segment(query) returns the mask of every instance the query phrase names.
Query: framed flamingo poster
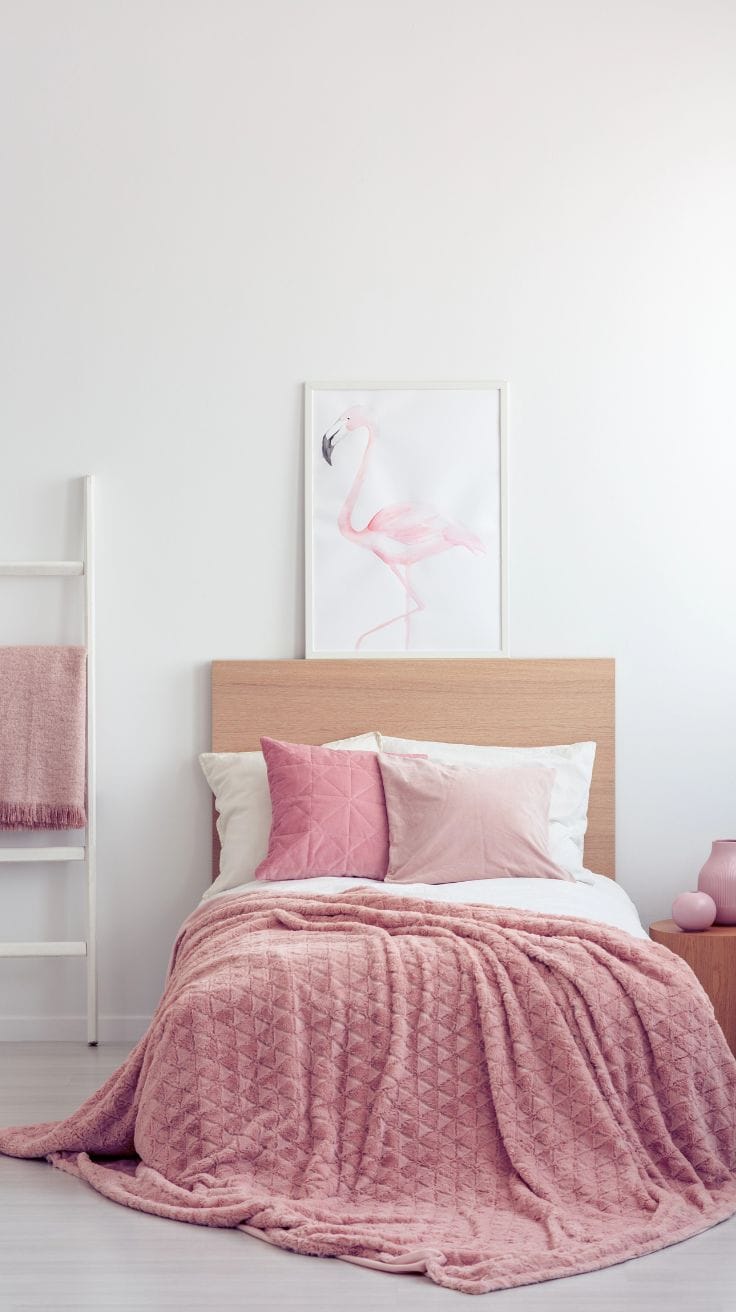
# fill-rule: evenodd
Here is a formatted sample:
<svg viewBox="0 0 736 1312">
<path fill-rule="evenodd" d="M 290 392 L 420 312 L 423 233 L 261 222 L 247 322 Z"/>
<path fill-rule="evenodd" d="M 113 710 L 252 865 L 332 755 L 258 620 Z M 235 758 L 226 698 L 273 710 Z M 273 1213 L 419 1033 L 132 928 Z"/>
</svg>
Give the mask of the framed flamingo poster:
<svg viewBox="0 0 736 1312">
<path fill-rule="evenodd" d="M 506 513 L 506 389 L 501 382 L 466 383 L 311 383 L 305 387 L 306 509 L 306 653 L 307 657 L 500 656 L 507 654 Z"/>
</svg>

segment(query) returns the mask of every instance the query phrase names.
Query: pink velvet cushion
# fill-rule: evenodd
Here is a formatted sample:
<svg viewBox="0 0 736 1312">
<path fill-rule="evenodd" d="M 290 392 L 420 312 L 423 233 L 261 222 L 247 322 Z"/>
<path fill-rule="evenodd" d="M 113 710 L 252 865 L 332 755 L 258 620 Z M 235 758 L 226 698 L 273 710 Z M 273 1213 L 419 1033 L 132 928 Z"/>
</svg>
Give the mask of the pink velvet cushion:
<svg viewBox="0 0 736 1312">
<path fill-rule="evenodd" d="M 538 877 L 571 881 L 571 876 L 551 860 L 548 849 L 549 809 L 555 771 L 546 767 L 510 768 L 451 766 L 431 760 L 415 760 L 408 766 L 401 757 L 379 756 L 379 762 L 384 785 L 390 832 L 390 853 L 386 882 L 434 884 L 507 877 Z"/>
<path fill-rule="evenodd" d="M 384 880 L 388 862 L 388 825 L 382 780 L 376 752 L 346 751 L 287 743 L 262 737 L 261 744 L 267 768 L 272 808 L 272 822 L 267 856 L 254 871 L 257 880 L 299 879 L 320 876 L 356 876 Z"/>
</svg>

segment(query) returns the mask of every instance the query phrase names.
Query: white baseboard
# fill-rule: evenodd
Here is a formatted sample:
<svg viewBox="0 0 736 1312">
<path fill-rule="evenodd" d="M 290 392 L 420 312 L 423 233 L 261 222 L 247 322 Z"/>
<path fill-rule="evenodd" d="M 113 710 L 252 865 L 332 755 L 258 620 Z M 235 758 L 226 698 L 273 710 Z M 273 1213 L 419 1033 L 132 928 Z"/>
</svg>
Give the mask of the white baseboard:
<svg viewBox="0 0 736 1312">
<path fill-rule="evenodd" d="M 28 1041 L 49 1042 L 70 1041 L 77 1042 L 86 1040 L 86 1020 L 84 1016 L 67 1016 L 58 1017 L 0 1016 L 0 1042 L 6 1041 L 23 1042 Z M 150 1016 L 128 1016 L 102 1015 L 99 1019 L 99 1042 L 124 1042 L 135 1043 L 144 1033 L 150 1022 Z"/>
</svg>

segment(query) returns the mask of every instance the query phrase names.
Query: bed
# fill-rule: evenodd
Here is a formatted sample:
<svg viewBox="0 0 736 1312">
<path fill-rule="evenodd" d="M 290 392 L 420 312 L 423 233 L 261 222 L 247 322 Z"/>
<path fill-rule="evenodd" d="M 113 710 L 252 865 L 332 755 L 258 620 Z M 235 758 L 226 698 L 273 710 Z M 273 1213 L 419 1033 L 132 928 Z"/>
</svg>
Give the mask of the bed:
<svg viewBox="0 0 736 1312">
<path fill-rule="evenodd" d="M 149 1030 L 119 1071 L 66 1122 L 0 1131 L 0 1151 L 28 1157 L 44 1156 L 120 1203 L 177 1220 L 240 1229 L 283 1248 L 399 1272 L 420 1272 L 449 1289 L 478 1293 L 599 1268 L 688 1237 L 736 1212 L 736 1066 L 706 997 L 684 962 L 646 938 L 632 903 L 614 881 L 614 669 L 611 661 L 363 661 L 215 662 L 212 671 L 212 745 L 214 753 L 256 752 L 261 736 L 317 745 L 377 726 L 393 738 L 529 748 L 591 740 L 597 744 L 589 801 L 584 866 L 568 879 L 503 878 L 433 885 L 330 877 L 239 884 L 205 898 L 183 926 L 173 950 L 166 990 Z M 213 874 L 221 862 L 214 828 Z"/>
</svg>

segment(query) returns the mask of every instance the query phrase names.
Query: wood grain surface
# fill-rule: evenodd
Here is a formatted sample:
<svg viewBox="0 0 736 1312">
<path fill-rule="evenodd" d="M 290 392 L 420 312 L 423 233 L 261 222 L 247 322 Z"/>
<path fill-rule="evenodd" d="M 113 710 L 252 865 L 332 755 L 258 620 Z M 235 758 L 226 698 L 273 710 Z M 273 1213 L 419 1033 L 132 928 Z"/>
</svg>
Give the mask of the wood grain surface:
<svg viewBox="0 0 736 1312">
<path fill-rule="evenodd" d="M 318 744 L 375 729 L 392 736 L 507 746 L 534 746 L 594 740 L 597 744 L 585 845 L 586 867 L 615 878 L 615 662 L 609 659 L 362 659 L 352 660 L 215 661 L 212 665 L 212 751 L 223 752 L 258 750 L 261 735 L 289 741 Z M 213 879 L 219 867 L 219 841 L 215 830 L 213 845 Z"/>
<path fill-rule="evenodd" d="M 713 1004 L 716 1017 L 732 1050 L 736 1056 L 736 926 L 714 926 L 707 930 L 698 932 L 683 931 L 671 919 L 652 923 L 649 931 L 651 939 L 664 945 L 684 959 L 700 981 Z"/>
</svg>

